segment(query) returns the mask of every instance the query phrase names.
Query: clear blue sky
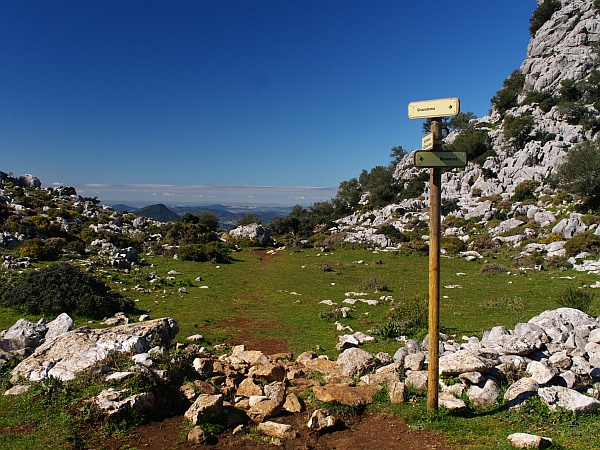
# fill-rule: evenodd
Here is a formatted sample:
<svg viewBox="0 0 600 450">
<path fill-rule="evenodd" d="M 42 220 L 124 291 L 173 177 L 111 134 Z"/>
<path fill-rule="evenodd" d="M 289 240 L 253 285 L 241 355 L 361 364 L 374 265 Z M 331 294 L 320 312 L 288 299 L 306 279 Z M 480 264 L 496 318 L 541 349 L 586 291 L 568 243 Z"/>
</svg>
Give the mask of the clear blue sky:
<svg viewBox="0 0 600 450">
<path fill-rule="evenodd" d="M 529 38 L 529 18 L 537 6 L 536 0 L 474 1 L 342 0 L 199 0 L 195 1 L 59 0 L 1 0 L 0 5 L 0 170 L 18 175 L 28 172 L 40 178 L 44 186 L 63 184 L 77 187 L 81 194 L 111 200 L 206 204 L 218 202 L 307 204 L 331 198 L 340 182 L 358 176 L 362 170 L 389 163 L 390 148 L 399 145 L 410 151 L 420 147 L 422 120 L 408 120 L 407 105 L 412 101 L 458 96 L 462 112 L 471 111 L 480 117 L 488 113 L 491 98 L 507 76 L 523 62 Z"/>
</svg>

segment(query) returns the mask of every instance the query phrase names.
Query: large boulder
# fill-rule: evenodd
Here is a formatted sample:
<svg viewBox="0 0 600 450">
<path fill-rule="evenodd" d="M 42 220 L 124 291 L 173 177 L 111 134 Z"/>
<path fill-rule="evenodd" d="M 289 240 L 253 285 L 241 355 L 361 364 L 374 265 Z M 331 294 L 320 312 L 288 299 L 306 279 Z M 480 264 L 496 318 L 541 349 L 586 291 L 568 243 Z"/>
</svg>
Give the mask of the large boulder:
<svg viewBox="0 0 600 450">
<path fill-rule="evenodd" d="M 244 226 L 241 226 L 229 231 L 229 235 L 237 239 L 248 239 L 257 242 L 260 246 L 265 246 L 269 243 L 271 235 L 270 229 L 266 228 L 259 224 L 255 223 Z"/>
<path fill-rule="evenodd" d="M 103 329 L 91 329 L 84 327 L 62 334 L 38 347 L 31 355 L 22 361 L 13 369 L 11 382 L 16 383 L 20 377 L 32 381 L 38 381 L 52 376 L 64 381 L 72 379 L 78 374 L 90 368 L 97 362 L 105 358 L 113 352 L 130 352 L 137 354 L 146 352 L 157 344 L 168 346 L 179 330 L 177 322 L 171 318 L 163 318 L 145 322 L 124 325 Z"/>
</svg>

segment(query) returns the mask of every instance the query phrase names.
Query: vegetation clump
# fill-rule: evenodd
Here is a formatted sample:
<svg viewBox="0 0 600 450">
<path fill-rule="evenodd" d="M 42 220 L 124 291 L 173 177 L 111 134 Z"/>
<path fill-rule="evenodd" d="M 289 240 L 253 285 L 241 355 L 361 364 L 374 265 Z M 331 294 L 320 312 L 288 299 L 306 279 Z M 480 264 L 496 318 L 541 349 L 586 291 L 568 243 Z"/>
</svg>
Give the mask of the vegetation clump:
<svg viewBox="0 0 600 450">
<path fill-rule="evenodd" d="M 534 11 L 530 20 L 530 25 L 529 30 L 532 37 L 535 36 L 536 32 L 549 20 L 556 11 L 560 10 L 561 6 L 561 1 L 557 0 L 546 0 L 539 4 L 538 8 Z"/>
<path fill-rule="evenodd" d="M 375 334 L 381 337 L 390 339 L 405 335 L 406 336 L 413 336 L 426 329 L 428 322 L 428 297 L 424 295 L 415 295 L 399 301 L 393 301 L 389 309 L 386 320 L 375 328 Z"/>
<path fill-rule="evenodd" d="M 557 300 L 557 304 L 561 307 L 574 308 L 586 313 L 589 313 L 591 309 L 592 303 L 595 297 L 594 293 L 584 289 L 575 289 L 571 287 L 567 287 L 561 294 Z"/>
<path fill-rule="evenodd" d="M 62 313 L 78 316 L 99 319 L 113 315 L 117 312 L 135 312 L 133 301 L 124 297 L 118 293 L 111 292 L 110 288 L 91 274 L 84 272 L 74 265 L 69 263 L 60 262 L 38 270 L 14 274 L 0 285 L 0 302 L 3 306 L 23 311 L 31 314 L 56 316 Z"/>
<path fill-rule="evenodd" d="M 480 270 L 480 274 L 491 276 L 499 274 L 505 274 L 508 272 L 508 268 L 505 265 L 497 263 L 487 263 L 489 264 L 484 264 Z"/>
</svg>

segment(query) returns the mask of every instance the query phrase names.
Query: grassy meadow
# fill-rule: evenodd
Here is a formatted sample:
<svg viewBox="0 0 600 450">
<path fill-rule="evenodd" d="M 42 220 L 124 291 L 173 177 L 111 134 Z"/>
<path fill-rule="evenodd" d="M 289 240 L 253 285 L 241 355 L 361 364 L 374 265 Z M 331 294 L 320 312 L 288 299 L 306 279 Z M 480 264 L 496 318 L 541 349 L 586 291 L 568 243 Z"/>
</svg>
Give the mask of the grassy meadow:
<svg viewBox="0 0 600 450">
<path fill-rule="evenodd" d="M 242 342 L 245 336 L 278 341 L 295 355 L 311 349 L 335 359 L 338 332 L 333 320 L 323 318 L 332 307 L 319 303 L 325 299 L 351 308 L 349 317 L 341 319 L 342 324 L 369 334 L 386 319 L 390 303 L 382 299 L 377 306 L 358 301 L 353 305 L 343 304 L 347 292 L 363 292 L 369 295 L 358 297 L 379 300 L 381 296 L 391 296 L 397 301 L 428 293 L 428 256 L 369 250 L 337 250 L 326 253 L 313 249 L 299 251 L 281 250 L 273 254 L 262 250 L 247 249 L 234 254 L 234 263 L 221 265 L 180 261 L 149 255 L 145 257 L 151 265 L 127 272 L 98 267 L 94 272 L 115 290 L 135 300 L 138 309 L 154 318 L 169 316 L 176 319 L 181 327 L 176 341 L 185 343 L 187 335 L 202 334 L 206 345 Z M 500 324 L 510 329 L 545 310 L 558 308 L 557 300 L 566 288 L 594 284 L 598 276 L 571 270 L 517 271 L 510 258 L 482 259 L 475 261 L 443 256 L 441 260 L 441 294 L 440 323 L 442 331 L 460 341 L 463 336 L 481 336 L 483 331 Z M 457 447 L 470 449 L 511 448 L 505 438 L 510 433 L 527 431 L 555 438 L 555 448 L 600 448 L 600 426 L 596 423 L 597 416 L 575 419 L 570 414 L 551 413 L 541 404 L 521 413 L 505 411 L 501 405 L 485 411 L 473 409 L 455 416 L 443 411 L 433 416 L 427 413 L 424 398 L 416 395 L 416 401 L 401 405 L 378 403 L 372 407 L 398 413 L 415 427 L 443 430 Z M 47 426 L 66 429 L 64 412 L 54 415 L 27 403 L 27 395 L 0 399 L 0 445 L 4 448 L 21 448 L 29 442 L 37 448 L 58 448 L 74 438 L 66 433 L 48 433 Z M 392 354 L 402 345 L 394 340 L 380 339 L 361 347 L 373 353 L 384 351 Z M 8 328 L 23 315 L 0 308 L 0 329 Z M 512 272 L 486 275 L 479 272 L 486 263 L 504 264 Z M 599 299 L 594 298 L 592 314 L 600 313 Z M 88 320 L 77 318 L 76 326 L 87 324 Z M 20 410 L 18 415 L 5 413 Z M 31 320 L 41 318 L 24 315 Z"/>
</svg>

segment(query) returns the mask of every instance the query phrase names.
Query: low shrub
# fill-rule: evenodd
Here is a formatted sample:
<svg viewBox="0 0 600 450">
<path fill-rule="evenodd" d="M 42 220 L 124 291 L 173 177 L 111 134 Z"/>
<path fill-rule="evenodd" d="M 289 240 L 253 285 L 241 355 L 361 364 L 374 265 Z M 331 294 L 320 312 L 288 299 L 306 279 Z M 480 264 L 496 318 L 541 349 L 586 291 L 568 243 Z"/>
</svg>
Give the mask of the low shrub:
<svg viewBox="0 0 600 450">
<path fill-rule="evenodd" d="M 344 316 L 343 313 L 339 307 L 335 306 L 331 306 L 327 309 L 319 313 L 319 317 L 324 320 L 331 322 L 337 321 L 341 320 Z"/>
<path fill-rule="evenodd" d="M 505 266 L 501 264 L 497 263 L 490 263 L 488 264 L 484 264 L 480 270 L 480 274 L 491 276 L 499 274 L 506 274 L 507 271 L 508 273 L 508 268 Z"/>
<path fill-rule="evenodd" d="M 387 224 L 379 227 L 378 232 L 379 234 L 383 234 L 392 241 L 397 244 L 400 243 L 408 242 L 409 238 L 402 232 L 392 225 L 391 224 Z"/>
<path fill-rule="evenodd" d="M 565 244 L 565 251 L 568 257 L 575 256 L 582 252 L 588 252 L 596 254 L 600 251 L 600 237 L 593 234 L 593 231 L 589 231 L 577 235 L 567 240 Z"/>
<path fill-rule="evenodd" d="M 19 250 L 19 255 L 22 257 L 29 257 L 41 261 L 54 261 L 58 259 L 60 255 L 60 250 L 53 246 L 47 246 L 43 240 L 38 238 L 26 240 Z"/>
<path fill-rule="evenodd" d="M 402 335 L 413 336 L 427 328 L 428 324 L 428 299 L 427 295 L 416 295 L 399 301 L 393 301 L 388 312 L 386 320 L 375 327 L 375 334 L 383 338 L 391 339 Z"/>
<path fill-rule="evenodd" d="M 545 259 L 543 266 L 546 270 L 550 270 L 554 269 L 563 270 L 572 267 L 571 263 L 569 263 L 566 257 L 558 256 L 550 256 Z"/>
<path fill-rule="evenodd" d="M 187 261 L 225 263 L 230 262 L 230 256 L 231 250 L 225 245 L 219 242 L 210 242 L 206 244 L 191 244 L 182 246 L 176 251 L 179 259 Z"/>
<path fill-rule="evenodd" d="M 588 314 L 590 312 L 591 306 L 595 296 L 593 292 L 583 289 L 576 289 L 569 287 L 563 291 L 557 300 L 557 304 L 562 307 L 572 308 L 577 309 Z"/>
<path fill-rule="evenodd" d="M 535 192 L 536 188 L 541 184 L 537 181 L 531 180 L 525 180 L 515 187 L 515 191 L 511 199 L 513 201 L 522 202 L 529 199 L 534 200 L 536 199 Z"/>
<path fill-rule="evenodd" d="M 4 283 L 0 287 L 0 302 L 3 306 L 23 311 L 36 315 L 51 315 L 55 316 L 62 313 L 98 319 L 113 315 L 117 312 L 136 312 L 133 301 L 110 291 L 110 288 L 91 274 L 83 272 L 77 267 L 68 263 L 56 263 L 45 268 L 13 275 Z"/>
<path fill-rule="evenodd" d="M 373 292 L 383 292 L 390 291 L 386 283 L 378 277 L 376 275 L 372 275 L 367 277 L 360 282 L 358 287 L 362 290 L 367 290 Z"/>
<path fill-rule="evenodd" d="M 456 254 L 461 252 L 467 250 L 467 244 L 455 236 L 450 236 L 446 237 L 441 237 L 441 248 L 448 252 L 452 254 Z"/>
</svg>

